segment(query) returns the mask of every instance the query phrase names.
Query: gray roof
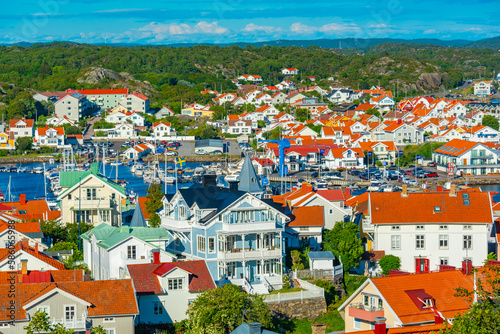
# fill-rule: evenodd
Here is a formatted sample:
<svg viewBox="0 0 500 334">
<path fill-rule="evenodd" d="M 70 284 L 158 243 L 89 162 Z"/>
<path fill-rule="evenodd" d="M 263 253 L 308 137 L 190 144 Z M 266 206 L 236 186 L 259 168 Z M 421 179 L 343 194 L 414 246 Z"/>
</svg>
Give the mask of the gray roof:
<svg viewBox="0 0 500 334">
<path fill-rule="evenodd" d="M 269 331 L 261 328 L 259 329 L 256 325 L 258 324 L 253 324 L 250 325 L 245 323 L 239 326 L 229 334 L 276 334 L 276 332 Z M 253 329 L 251 325 L 255 326 Z"/>
<path fill-rule="evenodd" d="M 335 259 L 335 258 L 331 251 L 314 251 L 312 252 L 308 252 L 308 255 L 310 259 L 315 260 L 331 260 Z"/>
<path fill-rule="evenodd" d="M 238 190 L 240 191 L 253 193 L 258 192 L 262 192 L 263 190 L 256 172 L 254 168 L 249 155 L 247 154 L 240 173 L 239 178 Z"/>
<path fill-rule="evenodd" d="M 146 227 L 149 225 L 147 225 L 143 214 L 140 206 L 138 201 L 134 211 L 132 219 L 129 225 L 131 227 Z"/>
<path fill-rule="evenodd" d="M 197 140 L 195 143 L 195 148 L 210 147 L 223 148 L 223 141 L 219 139 L 207 139 L 203 140 Z"/>
</svg>

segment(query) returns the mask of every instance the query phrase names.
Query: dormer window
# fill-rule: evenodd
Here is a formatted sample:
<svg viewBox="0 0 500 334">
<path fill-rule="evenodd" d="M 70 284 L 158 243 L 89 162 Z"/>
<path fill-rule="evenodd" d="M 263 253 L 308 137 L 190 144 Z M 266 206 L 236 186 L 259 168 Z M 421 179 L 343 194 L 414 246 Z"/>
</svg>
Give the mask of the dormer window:
<svg viewBox="0 0 500 334">
<path fill-rule="evenodd" d="M 171 278 L 173 279 L 168 279 L 168 290 L 181 290 L 183 285 L 183 279 L 181 278 Z"/>
<path fill-rule="evenodd" d="M 434 209 L 435 214 L 437 212 L 441 212 L 441 207 L 439 206 L 435 206 Z"/>
<path fill-rule="evenodd" d="M 433 307 L 433 300 L 430 298 L 426 299 L 425 298 L 423 308 L 426 308 Z"/>
<path fill-rule="evenodd" d="M 405 292 L 410 298 L 418 309 L 421 311 L 425 309 L 427 309 L 431 307 L 435 307 L 435 300 L 432 296 L 427 293 L 426 293 L 424 289 L 420 289 L 416 290 L 409 290 L 405 291 Z"/>
</svg>

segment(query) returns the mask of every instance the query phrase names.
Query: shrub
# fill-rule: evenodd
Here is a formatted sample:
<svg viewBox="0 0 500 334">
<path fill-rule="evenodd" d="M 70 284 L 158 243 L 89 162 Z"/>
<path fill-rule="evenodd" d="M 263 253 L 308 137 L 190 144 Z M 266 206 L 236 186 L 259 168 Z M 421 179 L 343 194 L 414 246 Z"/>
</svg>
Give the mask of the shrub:
<svg viewBox="0 0 500 334">
<path fill-rule="evenodd" d="M 380 259 L 379 264 L 382 269 L 382 271 L 384 275 L 388 275 L 389 274 L 389 270 L 393 269 L 395 270 L 399 270 L 401 265 L 401 262 L 399 257 L 392 255 L 385 255 Z"/>
</svg>

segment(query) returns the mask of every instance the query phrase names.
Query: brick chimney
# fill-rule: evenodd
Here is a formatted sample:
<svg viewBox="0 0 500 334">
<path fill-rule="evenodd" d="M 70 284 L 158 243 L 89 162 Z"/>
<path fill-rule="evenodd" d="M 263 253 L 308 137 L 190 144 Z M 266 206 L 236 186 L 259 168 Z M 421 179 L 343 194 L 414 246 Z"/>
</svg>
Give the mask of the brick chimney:
<svg viewBox="0 0 500 334">
<path fill-rule="evenodd" d="M 375 323 L 374 334 L 386 334 L 386 318 L 382 317 L 375 317 Z"/>
<path fill-rule="evenodd" d="M 21 262 L 22 265 L 21 272 L 23 275 L 27 275 L 28 273 L 27 262 L 28 264 L 28 259 L 22 259 Z"/>
<path fill-rule="evenodd" d="M 312 325 L 311 323 L 312 330 L 312 334 L 325 334 L 326 332 L 326 325 L 323 323 L 313 323 Z"/>
<path fill-rule="evenodd" d="M 158 249 L 154 249 L 152 250 L 153 256 L 153 263 L 155 264 L 159 264 L 160 262 L 160 250 Z"/>
<path fill-rule="evenodd" d="M 249 328 L 249 334 L 261 334 L 261 324 L 259 323 L 250 323 L 248 324 Z"/>
<path fill-rule="evenodd" d="M 408 194 L 407 185 L 403 185 L 402 187 L 402 191 L 401 196 L 404 197 L 408 197 Z"/>
<path fill-rule="evenodd" d="M 38 243 L 36 243 L 34 248 L 35 254 L 39 254 Z"/>
<path fill-rule="evenodd" d="M 456 190 L 456 186 L 455 184 L 451 184 L 450 189 L 449 196 L 452 197 L 456 197 L 457 195 Z"/>
<path fill-rule="evenodd" d="M 26 205 L 26 194 L 20 194 L 19 199 L 20 205 Z"/>
</svg>

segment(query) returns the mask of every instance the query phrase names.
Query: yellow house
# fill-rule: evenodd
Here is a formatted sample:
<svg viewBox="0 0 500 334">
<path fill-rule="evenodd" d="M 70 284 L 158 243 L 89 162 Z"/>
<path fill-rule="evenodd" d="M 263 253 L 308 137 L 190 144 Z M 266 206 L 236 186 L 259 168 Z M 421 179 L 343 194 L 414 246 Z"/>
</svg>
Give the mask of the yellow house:
<svg viewBox="0 0 500 334">
<path fill-rule="evenodd" d="M 6 132 L 0 132 L 0 149 L 4 149 L 11 150 L 15 149 L 15 142 L 14 137 L 12 132 L 8 131 Z"/>
</svg>

